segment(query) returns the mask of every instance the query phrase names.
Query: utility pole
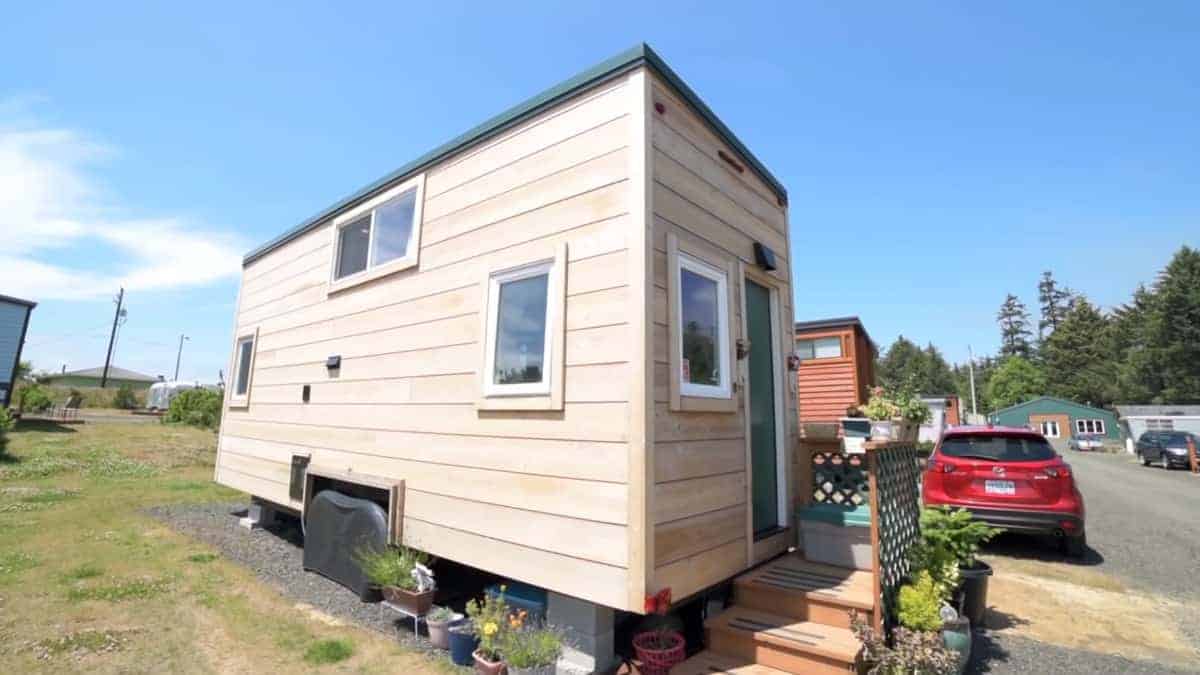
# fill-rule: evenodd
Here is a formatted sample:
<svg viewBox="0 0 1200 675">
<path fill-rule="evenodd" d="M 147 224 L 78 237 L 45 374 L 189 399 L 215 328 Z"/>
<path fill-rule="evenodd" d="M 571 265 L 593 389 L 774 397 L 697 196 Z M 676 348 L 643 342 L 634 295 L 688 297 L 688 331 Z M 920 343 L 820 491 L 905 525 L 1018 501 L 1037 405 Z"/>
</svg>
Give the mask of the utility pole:
<svg viewBox="0 0 1200 675">
<path fill-rule="evenodd" d="M 968 346 L 969 358 L 969 369 L 970 385 L 972 404 L 972 411 L 973 415 L 977 415 L 976 394 L 975 379 L 974 375 L 973 352 L 969 344 Z"/>
<path fill-rule="evenodd" d="M 107 383 L 108 375 L 111 363 L 112 355 L 118 324 L 122 311 L 124 289 L 122 286 L 116 299 L 116 309 L 112 326 L 106 359 L 102 375 L 101 388 L 105 388 Z"/>
<path fill-rule="evenodd" d="M 177 359 L 173 381 L 178 381 L 179 377 L 179 373 L 181 357 L 182 347 L 185 340 L 191 339 L 182 333 L 180 336 L 179 346 L 177 354 Z"/>
</svg>

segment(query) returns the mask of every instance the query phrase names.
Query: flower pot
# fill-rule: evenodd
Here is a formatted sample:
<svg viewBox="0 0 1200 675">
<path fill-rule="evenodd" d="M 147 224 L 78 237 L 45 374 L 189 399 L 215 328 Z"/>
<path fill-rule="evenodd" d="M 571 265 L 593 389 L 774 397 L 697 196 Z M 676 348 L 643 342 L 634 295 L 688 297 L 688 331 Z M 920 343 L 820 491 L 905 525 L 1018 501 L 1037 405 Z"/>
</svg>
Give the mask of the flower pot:
<svg viewBox="0 0 1200 675">
<path fill-rule="evenodd" d="M 915 422 L 904 420 L 897 420 L 893 422 L 893 428 L 894 440 L 911 443 L 918 442 L 920 426 Z"/>
<path fill-rule="evenodd" d="M 982 626 L 987 599 L 988 578 L 994 573 L 988 564 L 977 560 L 974 565 L 969 567 L 960 565 L 959 569 L 963 592 L 962 615 L 969 620 L 972 626 Z"/>
<path fill-rule="evenodd" d="M 444 621 L 435 621 L 427 618 L 426 623 L 428 630 L 430 641 L 433 646 L 443 649 L 449 649 L 449 630 L 452 625 L 463 619 L 462 615 L 456 614 L 451 618 Z"/>
<path fill-rule="evenodd" d="M 874 441 L 884 441 L 893 440 L 893 422 L 890 420 L 872 420 L 870 424 L 870 438 Z"/>
<path fill-rule="evenodd" d="M 685 657 L 685 639 L 679 631 L 660 632 L 656 631 L 641 632 L 632 639 L 637 659 L 641 664 L 640 672 L 644 675 L 667 675 L 672 668 L 682 662 Z"/>
<path fill-rule="evenodd" d="M 504 675 L 508 672 L 506 665 L 502 660 L 490 661 L 483 657 L 478 650 L 473 653 L 475 672 L 481 675 Z"/>
<path fill-rule="evenodd" d="M 957 653 L 958 657 L 958 673 L 963 673 L 970 659 L 972 640 L 972 635 L 969 622 L 964 616 L 952 621 L 945 622 L 942 629 L 943 644 L 949 649 Z"/>
<path fill-rule="evenodd" d="M 469 625 L 460 622 L 449 627 L 448 632 L 449 647 L 452 662 L 461 666 L 471 666 L 474 662 L 474 653 L 478 646 L 478 639 L 473 633 Z"/>
<path fill-rule="evenodd" d="M 432 607 L 435 591 L 431 590 L 421 592 L 409 591 L 401 588 L 388 586 L 381 589 L 385 600 L 401 610 L 411 615 L 424 616 Z"/>
</svg>

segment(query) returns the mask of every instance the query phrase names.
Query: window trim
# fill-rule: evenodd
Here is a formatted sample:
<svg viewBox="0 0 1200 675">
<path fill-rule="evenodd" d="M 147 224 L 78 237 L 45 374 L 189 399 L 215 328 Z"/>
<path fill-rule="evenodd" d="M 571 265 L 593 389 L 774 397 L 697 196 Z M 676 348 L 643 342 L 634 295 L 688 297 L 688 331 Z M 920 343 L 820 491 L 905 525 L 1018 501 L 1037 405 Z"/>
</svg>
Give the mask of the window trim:
<svg viewBox="0 0 1200 675">
<path fill-rule="evenodd" d="M 331 259 L 328 290 L 330 294 L 404 270 L 416 267 L 419 263 L 419 258 L 423 225 L 423 210 L 425 183 L 425 174 L 420 174 L 389 189 L 334 218 L 331 229 Z M 415 188 L 412 229 L 405 255 L 378 265 L 371 265 L 375 249 L 375 215 L 378 208 Z M 362 270 L 341 277 L 337 277 L 341 235 L 345 227 L 360 219 L 366 213 L 370 219 L 370 229 L 367 254 L 367 266 Z"/>
<path fill-rule="evenodd" d="M 1106 426 L 1103 419 L 1097 418 L 1079 418 L 1074 421 L 1077 434 L 1094 434 L 1107 435 L 1106 430 Z M 1086 430 L 1086 423 L 1092 423 L 1092 430 Z"/>
<path fill-rule="evenodd" d="M 1039 425 L 1040 427 L 1040 433 L 1047 438 L 1061 438 L 1061 430 L 1058 423 L 1058 420 L 1046 419 L 1040 421 Z M 1048 433 L 1049 425 L 1053 425 L 1053 434 Z"/>
<path fill-rule="evenodd" d="M 734 351 L 735 342 L 733 309 L 738 301 L 734 296 L 736 275 L 735 265 L 732 260 L 702 243 L 680 237 L 674 232 L 667 232 L 668 321 L 669 375 L 670 410 L 677 411 L 716 412 L 737 413 L 738 400 L 734 395 L 736 358 Z M 716 281 L 718 285 L 718 317 L 722 324 L 718 337 L 718 366 L 721 380 L 719 385 L 700 385 L 684 382 L 682 375 L 682 306 L 681 295 L 682 273 L 683 268 Z"/>
<path fill-rule="evenodd" d="M 241 333 L 235 337 L 232 362 L 228 384 L 228 407 L 248 407 L 252 390 L 258 342 L 258 334 L 259 330 L 256 326 L 252 332 Z M 249 339 L 251 346 L 248 368 L 246 393 L 242 394 L 237 394 L 237 384 L 240 373 L 240 355 L 241 345 Z"/>
<path fill-rule="evenodd" d="M 481 410 L 563 410 L 565 333 L 565 269 L 567 262 L 566 244 L 560 244 L 538 256 L 516 265 L 507 264 L 486 269 L 481 285 L 483 295 L 482 314 L 482 363 L 479 381 L 480 391 L 476 407 Z M 501 385 L 493 383 L 493 375 L 499 318 L 499 292 L 502 284 L 538 275 L 547 272 L 547 299 L 542 382 Z"/>
<path fill-rule="evenodd" d="M 796 352 L 802 361 L 815 361 L 836 359 L 845 357 L 846 353 L 844 336 L 840 335 L 823 335 L 825 336 L 801 337 L 796 339 Z M 816 342 L 821 341 L 831 341 L 837 341 L 839 354 L 835 356 L 816 356 Z M 813 356 L 806 358 L 799 355 L 799 343 L 807 342 L 813 344 Z"/>
</svg>

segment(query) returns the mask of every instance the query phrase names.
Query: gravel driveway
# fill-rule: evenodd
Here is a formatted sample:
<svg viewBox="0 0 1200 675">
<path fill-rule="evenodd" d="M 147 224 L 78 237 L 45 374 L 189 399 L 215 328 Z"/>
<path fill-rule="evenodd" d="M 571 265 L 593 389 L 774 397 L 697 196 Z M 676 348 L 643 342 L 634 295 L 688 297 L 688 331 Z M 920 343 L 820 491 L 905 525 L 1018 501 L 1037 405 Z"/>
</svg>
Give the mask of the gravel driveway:
<svg viewBox="0 0 1200 675">
<path fill-rule="evenodd" d="M 1028 537 L 1004 536 L 985 548 L 984 559 L 1029 558 L 1065 565 L 1081 565 L 1113 577 L 1130 588 L 1181 601 L 1200 601 L 1200 576 L 1197 572 L 1200 548 L 1200 479 L 1180 470 L 1169 471 L 1141 466 L 1132 456 L 1072 452 L 1065 457 L 1073 468 L 1086 505 L 1089 552 L 1082 562 L 1066 560 L 1046 543 Z M 1195 668 L 1174 669 L 1158 664 L 1051 645 L 999 632 L 977 635 L 973 649 L 975 657 L 968 672 L 985 673 L 1160 673 L 1200 672 L 1200 612 L 1188 611 L 1190 615 L 1177 617 L 1183 635 L 1198 652 Z"/>
</svg>

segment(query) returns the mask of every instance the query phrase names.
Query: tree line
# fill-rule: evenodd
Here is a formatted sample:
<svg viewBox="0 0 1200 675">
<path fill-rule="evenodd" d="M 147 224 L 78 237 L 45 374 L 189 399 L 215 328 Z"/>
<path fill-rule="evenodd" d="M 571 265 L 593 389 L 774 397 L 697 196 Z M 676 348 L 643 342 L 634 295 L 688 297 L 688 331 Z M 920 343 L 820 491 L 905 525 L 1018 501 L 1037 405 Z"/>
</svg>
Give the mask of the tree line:
<svg viewBox="0 0 1200 675">
<path fill-rule="evenodd" d="M 1121 403 L 1180 404 L 1200 402 L 1200 251 L 1183 245 L 1149 287 L 1139 284 L 1129 301 L 1107 312 L 1096 306 L 1085 295 L 1060 284 L 1051 271 L 1043 272 L 1038 282 L 1038 316 L 1036 322 L 1016 294 L 1007 294 L 996 316 L 1001 339 L 999 353 L 975 359 L 975 383 L 980 413 L 994 411 L 1045 394 L 1100 407 Z M 885 386 L 911 381 L 924 395 L 957 394 L 969 410 L 970 381 L 968 364 L 949 364 L 932 342 L 923 349 L 901 335 L 878 361 L 876 374 Z"/>
</svg>

